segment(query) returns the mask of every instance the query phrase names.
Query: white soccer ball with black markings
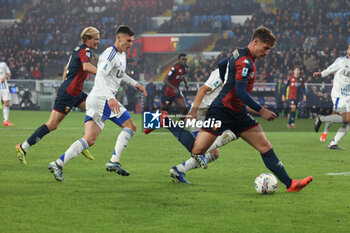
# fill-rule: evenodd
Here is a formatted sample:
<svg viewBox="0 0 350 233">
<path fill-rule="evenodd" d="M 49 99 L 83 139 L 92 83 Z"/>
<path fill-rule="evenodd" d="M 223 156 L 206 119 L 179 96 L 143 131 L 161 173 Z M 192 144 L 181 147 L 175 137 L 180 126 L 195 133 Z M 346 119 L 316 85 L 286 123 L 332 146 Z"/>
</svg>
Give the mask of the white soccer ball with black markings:
<svg viewBox="0 0 350 233">
<path fill-rule="evenodd" d="M 276 191 L 278 186 L 278 182 L 275 176 L 269 173 L 263 173 L 256 177 L 255 182 L 254 181 L 256 191 L 261 194 L 272 194 Z"/>
</svg>

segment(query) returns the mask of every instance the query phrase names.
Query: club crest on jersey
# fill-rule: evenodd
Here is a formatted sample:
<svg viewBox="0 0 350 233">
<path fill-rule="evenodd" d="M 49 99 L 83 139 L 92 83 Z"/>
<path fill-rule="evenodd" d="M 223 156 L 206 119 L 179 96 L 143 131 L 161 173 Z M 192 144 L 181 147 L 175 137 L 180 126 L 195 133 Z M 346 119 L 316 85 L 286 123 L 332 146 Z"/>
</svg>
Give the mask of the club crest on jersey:
<svg viewBox="0 0 350 233">
<path fill-rule="evenodd" d="M 70 108 L 71 107 L 67 106 L 66 105 L 65 110 L 66 113 L 69 112 Z"/>
<path fill-rule="evenodd" d="M 248 73 L 248 68 L 244 67 L 246 68 L 243 68 L 242 72 L 242 76 L 247 77 Z"/>
<path fill-rule="evenodd" d="M 251 72 L 249 76 L 249 78 L 254 78 L 255 73 L 253 72 Z"/>
</svg>

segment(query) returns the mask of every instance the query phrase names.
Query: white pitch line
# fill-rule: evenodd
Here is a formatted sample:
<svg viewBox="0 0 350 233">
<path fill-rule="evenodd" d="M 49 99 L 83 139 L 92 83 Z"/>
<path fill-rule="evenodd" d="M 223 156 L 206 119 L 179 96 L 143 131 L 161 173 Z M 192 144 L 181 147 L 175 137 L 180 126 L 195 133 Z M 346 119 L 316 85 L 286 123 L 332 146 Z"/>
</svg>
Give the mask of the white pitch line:
<svg viewBox="0 0 350 233">
<path fill-rule="evenodd" d="M 350 176 L 350 172 L 343 172 L 339 173 L 326 173 L 326 175 L 339 175 Z"/>
</svg>

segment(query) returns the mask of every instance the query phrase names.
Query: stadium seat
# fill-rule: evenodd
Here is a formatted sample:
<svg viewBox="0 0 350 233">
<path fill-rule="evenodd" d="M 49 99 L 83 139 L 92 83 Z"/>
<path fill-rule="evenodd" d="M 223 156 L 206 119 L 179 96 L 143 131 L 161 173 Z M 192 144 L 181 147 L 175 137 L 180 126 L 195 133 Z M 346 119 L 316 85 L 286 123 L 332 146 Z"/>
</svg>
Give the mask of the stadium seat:
<svg viewBox="0 0 350 233">
<path fill-rule="evenodd" d="M 103 17 L 101 21 L 102 25 L 103 25 L 108 21 L 108 17 Z"/>
<path fill-rule="evenodd" d="M 222 15 L 218 15 L 214 17 L 217 18 L 220 23 L 221 21 L 222 23 L 223 19 Z"/>
<path fill-rule="evenodd" d="M 328 12 L 328 14 L 333 21 L 334 18 L 334 13 L 332 12 Z"/>
<path fill-rule="evenodd" d="M 338 12 L 334 14 L 336 15 L 334 16 L 338 16 L 341 20 L 342 22 L 344 18 L 343 16 L 343 13 L 342 12 Z"/>
<path fill-rule="evenodd" d="M 197 15 L 193 17 L 193 26 L 196 27 L 197 27 L 200 21 L 200 16 Z"/>
<path fill-rule="evenodd" d="M 347 43 L 350 44 L 350 35 L 347 39 Z"/>
<path fill-rule="evenodd" d="M 296 20 L 298 20 L 300 16 L 300 13 L 294 13 L 294 16 Z"/>
<path fill-rule="evenodd" d="M 95 6 L 94 9 L 94 11 L 92 12 L 96 13 L 100 13 L 101 8 L 99 6 Z"/>
<path fill-rule="evenodd" d="M 89 13 L 93 13 L 94 9 L 92 6 L 89 6 L 87 9 L 88 14 Z"/>
<path fill-rule="evenodd" d="M 228 37 L 232 39 L 234 36 L 234 32 L 232 31 L 230 32 L 228 32 Z"/>
</svg>

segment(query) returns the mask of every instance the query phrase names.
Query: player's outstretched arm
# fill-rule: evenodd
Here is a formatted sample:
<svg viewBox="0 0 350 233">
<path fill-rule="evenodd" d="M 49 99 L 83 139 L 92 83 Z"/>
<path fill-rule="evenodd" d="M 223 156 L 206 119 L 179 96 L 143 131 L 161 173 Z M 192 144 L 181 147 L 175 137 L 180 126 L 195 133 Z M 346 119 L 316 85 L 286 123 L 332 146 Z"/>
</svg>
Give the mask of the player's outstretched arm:
<svg viewBox="0 0 350 233">
<path fill-rule="evenodd" d="M 136 83 L 134 87 L 138 90 L 143 93 L 144 96 L 147 96 L 147 92 L 145 88 L 141 85 L 137 83 Z"/>
</svg>

